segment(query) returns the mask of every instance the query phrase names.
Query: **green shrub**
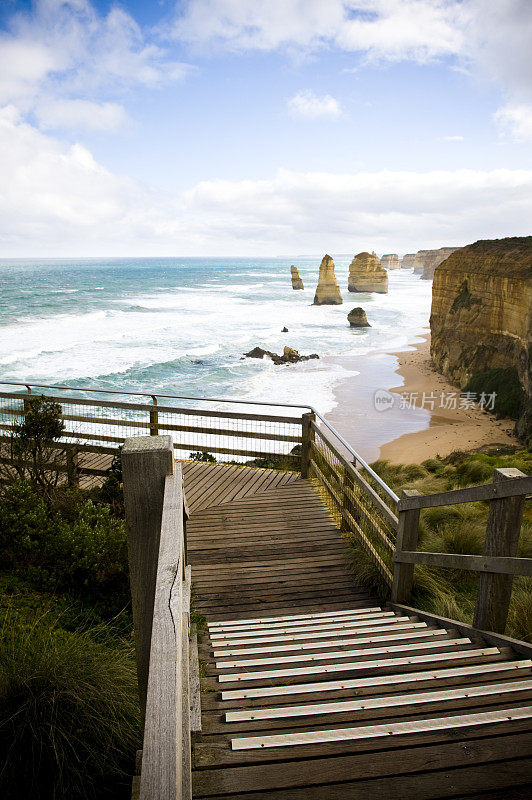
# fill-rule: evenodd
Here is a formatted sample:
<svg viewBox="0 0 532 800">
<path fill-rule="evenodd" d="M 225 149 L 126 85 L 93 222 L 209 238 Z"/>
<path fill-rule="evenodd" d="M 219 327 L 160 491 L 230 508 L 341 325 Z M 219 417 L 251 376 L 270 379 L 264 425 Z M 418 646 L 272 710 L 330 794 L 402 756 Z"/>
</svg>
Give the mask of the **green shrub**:
<svg viewBox="0 0 532 800">
<path fill-rule="evenodd" d="M 206 450 L 199 450 L 189 453 L 189 459 L 193 461 L 211 463 L 216 463 L 216 457 Z"/>
<path fill-rule="evenodd" d="M 465 391 L 473 392 L 479 396 L 483 393 L 487 395 L 496 394 L 493 412 L 498 415 L 518 419 L 523 412 L 525 399 L 525 395 L 518 376 L 517 370 L 513 367 L 504 369 L 490 369 L 473 375 L 465 387 Z"/>
<path fill-rule="evenodd" d="M 106 478 L 101 487 L 96 490 L 96 499 L 100 502 L 109 505 L 114 516 L 121 518 L 125 518 L 122 470 L 122 447 L 120 447 L 117 453 L 113 458 L 111 465 Z"/>
<path fill-rule="evenodd" d="M 134 753 L 140 745 L 140 716 L 137 698 L 136 671 L 131 644 L 114 640 L 101 631 L 101 642 L 88 629 L 69 632 L 61 628 L 61 617 L 49 608 L 37 616 L 21 613 L 14 608 L 5 615 L 0 632 L 0 760 L 3 765 L 0 775 L 0 793 L 5 800 L 45 800 L 59 798 L 82 800 L 89 798 L 125 798 L 129 796 Z"/>
<path fill-rule="evenodd" d="M 25 401 L 25 409 L 21 421 L 13 423 L 13 431 L 9 441 L 10 462 L 2 466 L 2 479 L 9 483 L 15 480 L 26 480 L 40 491 L 45 498 L 50 498 L 59 484 L 61 476 L 61 468 L 65 462 L 65 453 L 57 444 L 64 430 L 64 424 L 61 418 L 61 406 L 43 396 L 29 397 Z"/>
<path fill-rule="evenodd" d="M 81 493 L 71 493 L 68 516 L 58 511 L 52 511 L 43 498 L 27 482 L 21 481 L 5 488 L 0 500 L 0 563 L 31 582 L 34 587 L 74 592 L 108 604 L 115 611 L 129 602 L 127 554 L 127 540 L 124 523 L 113 516 L 109 506 L 94 503 Z"/>
</svg>

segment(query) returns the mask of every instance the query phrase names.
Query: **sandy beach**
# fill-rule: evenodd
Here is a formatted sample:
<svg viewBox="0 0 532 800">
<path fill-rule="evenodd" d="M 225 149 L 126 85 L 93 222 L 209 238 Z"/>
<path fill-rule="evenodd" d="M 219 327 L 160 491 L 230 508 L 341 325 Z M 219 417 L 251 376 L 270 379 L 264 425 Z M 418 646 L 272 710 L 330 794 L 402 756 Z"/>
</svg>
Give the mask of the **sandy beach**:
<svg viewBox="0 0 532 800">
<path fill-rule="evenodd" d="M 349 361 L 349 368 L 359 371 L 358 375 L 340 383 L 335 392 L 337 405 L 326 417 L 365 459 L 371 461 L 381 458 L 397 463 L 420 463 L 427 458 L 439 455 L 443 457 L 457 450 L 471 450 L 484 447 L 504 447 L 518 444 L 512 433 L 514 422 L 508 419 L 497 419 L 486 411 L 460 400 L 460 390 L 434 370 L 430 357 L 430 333 L 427 329 L 410 345 L 411 349 L 397 353 L 377 353 L 371 356 L 353 357 Z M 384 404 L 380 405 L 374 401 L 376 393 L 384 396 Z M 398 379 L 391 385 L 395 375 Z"/>
</svg>

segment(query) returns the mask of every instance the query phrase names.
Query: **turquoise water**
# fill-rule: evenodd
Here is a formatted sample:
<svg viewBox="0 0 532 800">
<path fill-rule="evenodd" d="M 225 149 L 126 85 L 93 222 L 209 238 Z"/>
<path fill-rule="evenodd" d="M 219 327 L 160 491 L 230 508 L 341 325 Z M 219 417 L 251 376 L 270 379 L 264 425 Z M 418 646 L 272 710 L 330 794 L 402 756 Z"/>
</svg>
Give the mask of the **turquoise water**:
<svg viewBox="0 0 532 800">
<path fill-rule="evenodd" d="M 312 305 L 320 259 L 201 259 L 145 258 L 30 261 L 0 261 L 0 379 L 137 391 L 312 404 L 326 413 L 334 407 L 334 386 L 352 373 L 343 363 L 349 355 L 402 349 L 429 322 L 431 285 L 406 270 L 390 271 L 388 295 L 348 294 L 347 287 L 348 258 L 335 259 L 344 305 L 316 307 Z M 270 360 L 242 359 L 242 354 L 257 345 L 280 353 L 287 344 L 304 354 L 318 352 L 320 360 L 287 366 L 274 366 Z M 350 329 L 346 317 L 350 308 L 360 305 L 365 309 L 372 328 L 360 330 Z M 290 264 L 298 265 L 306 291 L 291 290 Z"/>
</svg>

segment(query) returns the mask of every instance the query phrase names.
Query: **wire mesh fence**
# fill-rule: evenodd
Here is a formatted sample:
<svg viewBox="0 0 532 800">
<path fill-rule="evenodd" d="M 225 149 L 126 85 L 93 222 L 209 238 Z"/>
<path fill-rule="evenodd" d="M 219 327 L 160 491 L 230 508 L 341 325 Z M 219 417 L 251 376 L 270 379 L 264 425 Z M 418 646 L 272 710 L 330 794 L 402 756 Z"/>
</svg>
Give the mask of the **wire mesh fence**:
<svg viewBox="0 0 532 800">
<path fill-rule="evenodd" d="M 259 413 L 248 411 L 249 406 L 235 407 L 235 402 L 198 400 L 194 408 L 186 407 L 179 398 L 159 398 L 154 395 L 139 396 L 133 403 L 127 395 L 107 398 L 103 393 L 71 390 L 61 394 L 52 388 L 27 386 L 24 391 L 0 391 L 0 424 L 1 458 L 4 463 L 10 459 L 9 444 L 16 425 L 24 419 L 30 398 L 41 395 L 58 404 L 64 427 L 62 435 L 56 446 L 64 451 L 64 472 L 70 481 L 79 475 L 82 485 L 90 486 L 103 478 L 111 465 L 113 457 L 127 438 L 134 436 L 167 435 L 171 437 L 177 458 L 247 465 L 260 468 L 299 469 L 301 460 L 302 425 L 301 420 L 302 408 L 262 404 Z"/>
</svg>

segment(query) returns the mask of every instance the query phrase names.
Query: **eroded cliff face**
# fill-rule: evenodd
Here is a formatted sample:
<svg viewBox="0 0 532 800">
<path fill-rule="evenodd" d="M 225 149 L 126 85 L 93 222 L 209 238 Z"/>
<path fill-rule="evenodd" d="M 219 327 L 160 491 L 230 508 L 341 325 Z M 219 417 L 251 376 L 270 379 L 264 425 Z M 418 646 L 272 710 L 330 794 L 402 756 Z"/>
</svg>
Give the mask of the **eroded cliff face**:
<svg viewBox="0 0 532 800">
<path fill-rule="evenodd" d="M 530 438 L 532 381 L 530 371 L 532 332 L 532 237 L 516 237 L 501 240 L 481 241 L 455 251 L 435 269 L 432 297 L 431 322 L 431 355 L 436 368 L 463 388 L 472 377 L 488 370 L 515 368 L 522 388 L 528 401 L 528 406 L 518 424 L 518 432 L 523 439 Z"/>
<path fill-rule="evenodd" d="M 388 276 L 375 253 L 362 252 L 355 256 L 352 261 L 349 268 L 348 288 L 349 292 L 366 292 L 387 293 L 388 289 Z"/>
<path fill-rule="evenodd" d="M 297 268 L 293 264 L 290 269 L 291 269 L 291 273 L 292 287 L 295 290 L 303 290 L 304 288 L 303 282 L 300 276 Z"/>
<path fill-rule="evenodd" d="M 438 250 L 426 251 L 423 260 L 423 270 L 421 276 L 422 280 L 432 280 L 434 276 L 435 270 L 442 262 L 459 248 L 454 247 L 443 247 Z"/>
<path fill-rule="evenodd" d="M 397 254 L 386 254 L 381 257 L 380 261 L 383 267 L 389 270 L 392 269 L 398 269 L 401 267 L 401 263 Z"/>
<path fill-rule="evenodd" d="M 416 254 L 414 253 L 404 254 L 401 265 L 403 269 L 412 268 L 414 267 L 414 265 Z"/>
<path fill-rule="evenodd" d="M 415 274 L 420 274 L 423 279 L 432 280 L 434 276 L 434 272 L 437 266 L 441 263 L 459 248 L 453 247 L 444 247 L 434 250 L 420 250 L 414 255 L 413 265 Z"/>
<path fill-rule="evenodd" d="M 314 305 L 333 304 L 342 304 L 343 300 L 340 291 L 335 274 L 335 266 L 331 257 L 326 254 L 322 260 L 319 272 L 319 280 L 314 299 Z"/>
</svg>

